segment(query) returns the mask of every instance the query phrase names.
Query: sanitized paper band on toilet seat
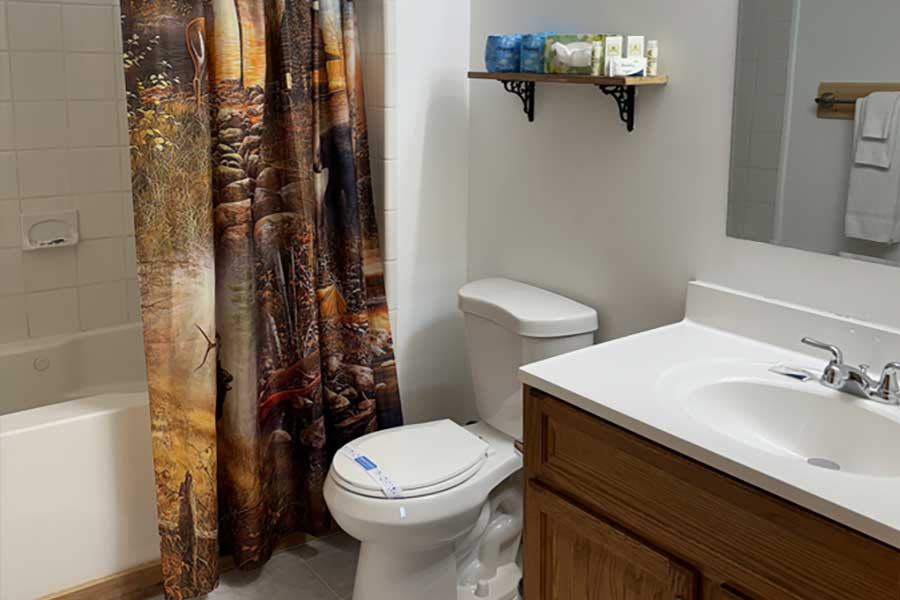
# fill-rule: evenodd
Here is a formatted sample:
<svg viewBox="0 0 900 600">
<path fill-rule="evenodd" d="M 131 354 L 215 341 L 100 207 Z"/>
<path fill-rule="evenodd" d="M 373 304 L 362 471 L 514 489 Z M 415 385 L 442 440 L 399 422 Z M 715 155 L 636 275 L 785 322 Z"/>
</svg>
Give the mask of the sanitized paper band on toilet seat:
<svg viewBox="0 0 900 600">
<path fill-rule="evenodd" d="M 366 472 L 371 479 L 380 487 L 387 498 L 394 499 L 403 498 L 403 490 L 369 458 L 348 445 L 343 447 L 340 452 L 355 463 Z"/>
</svg>

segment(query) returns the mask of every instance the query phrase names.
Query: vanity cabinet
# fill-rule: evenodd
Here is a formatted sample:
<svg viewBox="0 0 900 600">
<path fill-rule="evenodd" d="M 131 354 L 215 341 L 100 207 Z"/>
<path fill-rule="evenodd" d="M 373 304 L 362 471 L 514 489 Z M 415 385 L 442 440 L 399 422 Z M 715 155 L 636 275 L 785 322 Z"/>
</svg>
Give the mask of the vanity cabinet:
<svg viewBox="0 0 900 600">
<path fill-rule="evenodd" d="M 525 465 L 526 483 L 524 549 L 525 599 L 537 600 L 900 600 L 900 551 L 888 546 L 652 442 L 532 388 L 525 388 Z"/>
</svg>

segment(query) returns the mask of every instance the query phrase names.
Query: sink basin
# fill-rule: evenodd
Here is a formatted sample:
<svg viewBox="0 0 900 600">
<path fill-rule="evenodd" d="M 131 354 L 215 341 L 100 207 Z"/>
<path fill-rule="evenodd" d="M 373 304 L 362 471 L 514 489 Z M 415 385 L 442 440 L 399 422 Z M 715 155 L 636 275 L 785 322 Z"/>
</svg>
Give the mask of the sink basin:
<svg viewBox="0 0 900 600">
<path fill-rule="evenodd" d="M 867 476 L 886 477 L 900 476 L 900 423 L 871 409 L 867 402 L 820 386 L 816 381 L 801 383 L 778 381 L 773 378 L 732 378 L 698 385 L 680 395 L 680 406 L 695 420 L 714 430 L 744 444 L 766 452 L 805 461 L 813 468 L 821 468 Z"/>
</svg>

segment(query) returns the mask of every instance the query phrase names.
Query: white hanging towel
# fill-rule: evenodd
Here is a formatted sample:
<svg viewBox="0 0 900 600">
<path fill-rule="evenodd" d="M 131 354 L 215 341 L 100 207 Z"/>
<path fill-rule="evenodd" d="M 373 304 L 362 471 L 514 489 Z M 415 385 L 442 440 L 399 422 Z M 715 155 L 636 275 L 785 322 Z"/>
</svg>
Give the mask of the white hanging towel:
<svg viewBox="0 0 900 600">
<path fill-rule="evenodd" d="M 900 93 L 878 93 L 857 101 L 854 132 L 849 194 L 845 219 L 845 233 L 847 237 L 891 244 L 900 243 L 900 159 L 893 160 L 900 131 L 900 111 L 897 107 L 900 100 Z"/>
<path fill-rule="evenodd" d="M 865 98 L 861 114 L 862 120 L 861 135 L 858 140 L 855 156 L 855 163 L 861 165 L 867 165 L 887 169 L 891 167 L 894 151 L 896 144 L 893 139 L 892 125 L 900 98 L 900 93 L 892 92 L 875 92 Z"/>
</svg>

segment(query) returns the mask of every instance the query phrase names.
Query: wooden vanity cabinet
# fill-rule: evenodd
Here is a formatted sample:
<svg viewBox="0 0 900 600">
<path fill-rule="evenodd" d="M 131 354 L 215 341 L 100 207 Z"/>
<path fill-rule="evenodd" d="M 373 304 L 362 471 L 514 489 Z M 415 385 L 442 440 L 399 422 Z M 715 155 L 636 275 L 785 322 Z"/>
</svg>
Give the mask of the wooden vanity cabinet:
<svg viewBox="0 0 900 600">
<path fill-rule="evenodd" d="M 528 600 L 900 600 L 900 551 L 895 549 L 652 442 L 532 388 L 525 388 L 525 480 L 524 591 Z"/>
</svg>

